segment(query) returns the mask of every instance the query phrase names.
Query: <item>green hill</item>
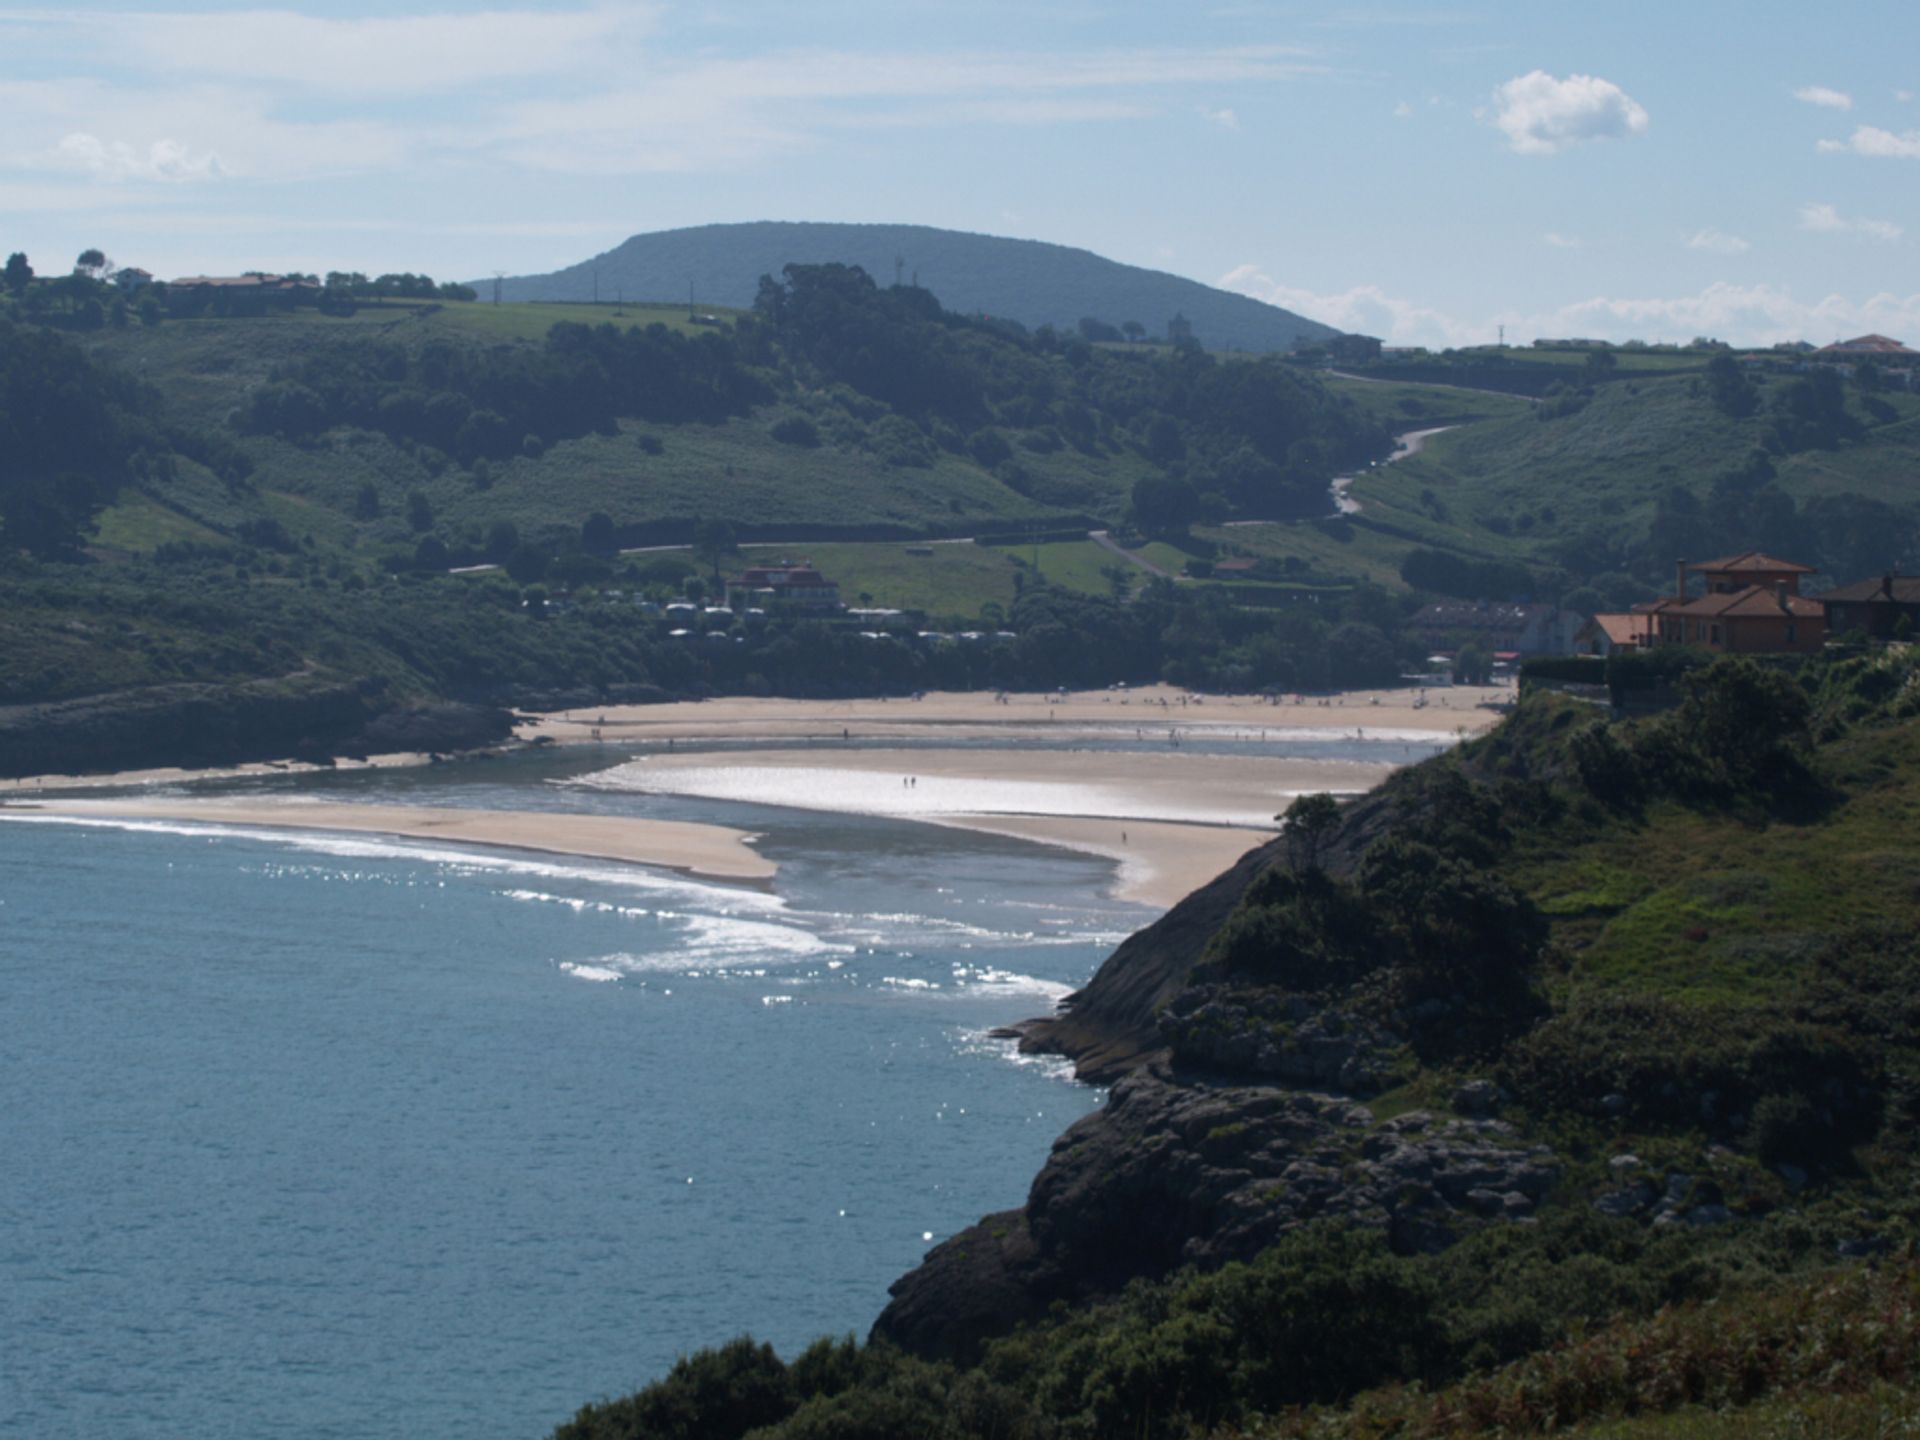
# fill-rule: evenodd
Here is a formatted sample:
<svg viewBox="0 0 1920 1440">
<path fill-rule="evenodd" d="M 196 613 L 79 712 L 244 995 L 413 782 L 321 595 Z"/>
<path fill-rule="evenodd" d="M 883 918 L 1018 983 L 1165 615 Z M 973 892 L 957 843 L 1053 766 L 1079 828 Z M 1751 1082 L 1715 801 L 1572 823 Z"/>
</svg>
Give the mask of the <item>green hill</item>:
<svg viewBox="0 0 1920 1440">
<path fill-rule="evenodd" d="M 1501 729 L 1341 807 L 1325 796 L 1297 807 L 1293 828 L 1119 948 L 1062 1015 L 1027 1026 L 1028 1046 L 1064 1053 L 1111 1088 L 1106 1104 L 1062 1135 L 1022 1204 L 947 1239 L 901 1281 L 868 1344 L 821 1342 L 788 1363 L 747 1341 L 693 1355 L 636 1396 L 585 1407 L 558 1440 L 720 1433 L 778 1440 L 858 1434 L 1024 1437 L 1437 1437 L 1473 1434 L 1885 1434 L 1873 1424 L 1920 1409 L 1915 1023 L 1920 1010 L 1920 889 L 1901 837 L 1920 788 L 1920 660 L 1905 649 L 1778 671 L 1735 660 L 1692 671 L 1677 710 L 1629 723 L 1556 695 L 1529 696 Z"/>
<path fill-rule="evenodd" d="M 1891 570 L 1913 573 L 1920 561 L 1920 395 L 1862 390 L 1830 376 L 1769 375 L 1754 379 L 1733 412 L 1717 402 L 1705 373 L 1638 380 L 1631 375 L 1554 394 L 1536 406 L 1492 412 L 1501 399 L 1467 390 L 1346 382 L 1397 427 L 1430 417 L 1466 422 L 1437 436 L 1416 457 L 1363 472 L 1351 489 L 1362 508 L 1331 536 L 1321 527 L 1242 527 L 1203 534 L 1252 553 L 1324 565 L 1344 555 L 1352 567 L 1385 579 L 1418 550 L 1473 561 L 1514 562 L 1533 572 L 1535 594 L 1548 600 L 1593 587 L 1584 603 L 1622 605 L 1670 586 L 1675 558 L 1701 559 L 1757 547 L 1799 559 L 1822 572 L 1820 583 L 1842 583 Z M 1468 598 L 1505 598 L 1476 593 L 1469 579 L 1458 592 Z"/>
<path fill-rule="evenodd" d="M 617 295 L 660 300 L 692 293 L 699 308 L 749 307 L 763 275 L 779 276 L 785 265 L 837 262 L 860 266 L 882 284 L 897 278 L 934 291 L 951 311 L 1009 319 L 1033 329 L 1046 324 L 1067 333 L 1087 316 L 1116 327 L 1137 321 L 1149 336 L 1162 337 L 1175 314 L 1184 314 L 1199 342 L 1211 349 L 1274 353 L 1340 332 L 1271 305 L 1165 273 L 1110 261 L 1088 251 L 1039 242 L 910 225 L 757 222 L 703 226 L 634 236 L 609 252 L 547 275 L 509 278 L 501 290 L 506 299 L 578 302 Z"/>
</svg>

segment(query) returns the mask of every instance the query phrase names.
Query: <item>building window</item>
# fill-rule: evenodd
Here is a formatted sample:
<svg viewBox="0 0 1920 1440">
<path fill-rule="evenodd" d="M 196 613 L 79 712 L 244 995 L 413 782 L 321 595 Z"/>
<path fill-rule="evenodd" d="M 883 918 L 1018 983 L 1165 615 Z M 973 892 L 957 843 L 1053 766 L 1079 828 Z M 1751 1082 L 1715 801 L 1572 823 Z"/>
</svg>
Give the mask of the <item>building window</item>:
<svg viewBox="0 0 1920 1440">
<path fill-rule="evenodd" d="M 1790 622 L 1785 626 L 1785 639 L 1787 643 L 1791 644 L 1796 642 L 1797 636 L 1797 628 L 1794 623 Z"/>
<path fill-rule="evenodd" d="M 1717 645 L 1721 643 L 1721 627 L 1717 624 L 1710 627 L 1710 643 Z"/>
</svg>

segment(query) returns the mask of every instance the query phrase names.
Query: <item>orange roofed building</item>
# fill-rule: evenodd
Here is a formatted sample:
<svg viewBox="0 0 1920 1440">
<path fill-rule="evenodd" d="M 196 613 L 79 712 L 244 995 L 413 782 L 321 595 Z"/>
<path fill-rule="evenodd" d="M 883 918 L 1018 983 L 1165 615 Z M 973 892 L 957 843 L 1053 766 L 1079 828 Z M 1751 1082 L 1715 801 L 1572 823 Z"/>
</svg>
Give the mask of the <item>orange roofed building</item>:
<svg viewBox="0 0 1920 1440">
<path fill-rule="evenodd" d="M 806 560 L 796 564 L 783 562 L 777 565 L 749 567 L 738 577 L 729 579 L 726 586 L 728 603 L 735 606 L 756 604 L 772 601 L 802 608 L 836 610 L 840 608 L 839 586 L 824 576 Z"/>
<path fill-rule="evenodd" d="M 1812 573 L 1812 568 L 1755 551 L 1692 565 L 1677 561 L 1675 595 L 1633 607 L 1633 615 L 1645 622 L 1650 645 L 1685 644 L 1724 654 L 1815 653 L 1824 645 L 1827 632 L 1825 607 L 1818 601 L 1799 595 L 1801 577 Z M 1706 594 L 1690 598 L 1686 590 L 1690 573 L 1705 577 Z"/>
</svg>

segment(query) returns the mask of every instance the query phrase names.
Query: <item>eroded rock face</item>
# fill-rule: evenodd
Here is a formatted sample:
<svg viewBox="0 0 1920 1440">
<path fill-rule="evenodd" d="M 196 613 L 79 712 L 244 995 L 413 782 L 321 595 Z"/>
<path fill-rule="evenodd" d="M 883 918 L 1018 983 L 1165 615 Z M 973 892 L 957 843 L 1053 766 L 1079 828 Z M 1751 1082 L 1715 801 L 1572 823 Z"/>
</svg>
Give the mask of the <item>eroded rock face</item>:
<svg viewBox="0 0 1920 1440">
<path fill-rule="evenodd" d="M 1299 1085 L 1323 1086 L 1366 1097 L 1392 1085 L 1403 1062 L 1403 1038 L 1386 1027 L 1303 995 L 1202 984 L 1183 991 L 1169 1003 L 1159 1018 L 1160 1030 L 1180 1065 L 1252 1077 L 1272 1078 Z"/>
<path fill-rule="evenodd" d="M 1417 1112 L 1381 1123 L 1367 1106 L 1346 1094 L 1264 1085 L 1214 1085 L 1181 1080 L 1159 1067 L 1134 1072 L 1115 1084 L 1106 1107 L 1081 1119 L 1059 1137 L 1022 1210 L 993 1216 L 937 1247 L 920 1268 L 897 1282 L 874 1333 L 922 1354 L 964 1355 L 983 1338 L 1043 1312 L 1050 1303 L 1112 1293 L 1138 1275 L 1161 1275 L 1188 1263 L 1205 1268 L 1250 1258 L 1291 1231 L 1316 1220 L 1337 1220 L 1381 1230 L 1402 1253 L 1442 1249 L 1476 1225 L 1526 1219 L 1559 1176 L 1559 1167 L 1547 1149 L 1523 1145 L 1510 1125 L 1496 1119 L 1450 1119 Z"/>
</svg>

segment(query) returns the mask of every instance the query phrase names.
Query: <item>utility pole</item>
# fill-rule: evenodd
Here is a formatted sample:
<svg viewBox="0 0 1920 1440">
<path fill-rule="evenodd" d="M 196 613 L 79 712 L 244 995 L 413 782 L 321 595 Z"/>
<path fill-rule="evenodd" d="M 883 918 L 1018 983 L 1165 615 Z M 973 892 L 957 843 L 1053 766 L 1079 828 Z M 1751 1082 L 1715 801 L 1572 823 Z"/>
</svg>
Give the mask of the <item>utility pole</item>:
<svg viewBox="0 0 1920 1440">
<path fill-rule="evenodd" d="M 504 271 L 495 271 L 494 275 L 492 300 L 494 305 L 498 306 L 501 302 L 501 290 Z"/>
<path fill-rule="evenodd" d="M 592 271 L 593 302 L 596 306 L 599 301 L 598 270 L 596 266 Z"/>
<path fill-rule="evenodd" d="M 1498 326 L 1499 342 L 1499 349 L 1504 354 L 1504 323 Z"/>
<path fill-rule="evenodd" d="M 693 322 L 695 318 L 695 290 L 693 277 L 688 276 L 689 296 L 689 309 L 688 318 L 689 322 Z"/>
</svg>

